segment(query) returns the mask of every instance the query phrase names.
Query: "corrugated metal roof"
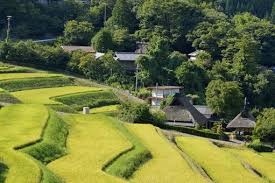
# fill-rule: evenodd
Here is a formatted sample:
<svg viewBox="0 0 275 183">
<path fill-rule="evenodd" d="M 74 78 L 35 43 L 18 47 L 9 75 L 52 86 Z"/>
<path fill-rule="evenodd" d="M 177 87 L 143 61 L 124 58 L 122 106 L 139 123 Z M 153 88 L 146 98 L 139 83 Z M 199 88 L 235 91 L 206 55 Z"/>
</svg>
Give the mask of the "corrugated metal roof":
<svg viewBox="0 0 275 183">
<path fill-rule="evenodd" d="M 138 58 L 139 57 L 144 55 L 145 54 L 141 54 L 132 52 L 118 52 L 114 54 L 116 55 L 114 56 L 116 56 L 118 60 L 123 61 L 133 61 L 133 62 L 137 60 Z"/>
</svg>

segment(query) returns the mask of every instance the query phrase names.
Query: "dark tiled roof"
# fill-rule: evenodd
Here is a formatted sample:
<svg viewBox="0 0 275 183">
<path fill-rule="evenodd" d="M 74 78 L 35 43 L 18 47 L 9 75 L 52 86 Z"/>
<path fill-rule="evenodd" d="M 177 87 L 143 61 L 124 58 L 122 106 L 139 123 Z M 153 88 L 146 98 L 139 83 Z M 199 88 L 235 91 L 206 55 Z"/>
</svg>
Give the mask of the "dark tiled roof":
<svg viewBox="0 0 275 183">
<path fill-rule="evenodd" d="M 144 55 L 145 54 L 141 54 L 132 52 L 116 52 L 115 55 L 118 60 L 123 61 L 131 61 L 135 62 L 138 58 L 139 57 Z"/>
<path fill-rule="evenodd" d="M 179 94 L 176 94 L 173 101 L 169 107 L 168 105 L 165 109 L 164 107 L 164 113 L 165 111 L 168 120 L 171 121 L 191 121 L 197 123 L 201 125 L 205 125 L 208 121 L 208 119 L 202 114 L 189 102 L 188 98 Z"/>
<path fill-rule="evenodd" d="M 250 113 L 246 112 L 242 111 L 244 112 L 239 113 L 227 126 L 227 128 L 254 128 L 256 126 L 255 119 Z"/>
</svg>

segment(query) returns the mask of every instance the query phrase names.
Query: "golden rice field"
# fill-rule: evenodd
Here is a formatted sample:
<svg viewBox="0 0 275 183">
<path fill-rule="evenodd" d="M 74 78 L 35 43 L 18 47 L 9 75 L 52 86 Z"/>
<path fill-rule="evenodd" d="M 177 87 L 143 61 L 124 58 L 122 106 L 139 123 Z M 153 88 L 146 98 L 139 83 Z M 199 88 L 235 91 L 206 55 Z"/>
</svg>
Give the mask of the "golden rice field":
<svg viewBox="0 0 275 183">
<path fill-rule="evenodd" d="M 152 153 L 153 159 L 148 162 L 141 167 L 134 175 L 131 182 L 140 183 L 149 183 L 153 182 L 160 183 L 176 183 L 181 182 L 196 183 L 200 182 L 202 183 L 207 181 L 199 174 L 194 172 L 184 159 L 183 159 L 178 151 L 174 147 L 169 144 L 170 143 L 156 131 L 156 128 L 151 125 L 137 124 L 129 124 L 127 126 L 133 134 L 137 135 L 148 149 Z"/>
<path fill-rule="evenodd" d="M 52 98 L 58 96 L 70 94 L 75 93 L 93 91 L 97 91 L 102 89 L 98 88 L 92 87 L 74 86 L 64 86 L 66 87 L 46 88 L 38 89 L 26 90 L 22 91 L 12 92 L 12 96 L 13 95 L 17 98 L 24 103 L 29 104 L 60 104 L 60 103 L 51 99 Z"/>
<path fill-rule="evenodd" d="M 264 180 L 259 177 L 255 174 L 250 171 L 243 166 L 240 160 L 229 152 L 222 149 L 216 146 L 208 140 L 202 138 L 196 137 L 176 137 L 176 141 L 179 147 L 201 166 L 207 173 L 214 182 L 229 183 L 235 182 L 242 183 L 252 183 L 263 182 Z"/>
<path fill-rule="evenodd" d="M 108 105 L 110 106 L 106 106 L 93 108 L 90 110 L 90 113 L 95 114 L 101 113 L 105 113 L 116 112 L 118 110 L 118 106 L 120 105 Z"/>
<path fill-rule="evenodd" d="M 106 163 L 116 155 L 132 146 L 128 141 L 119 131 L 114 128 L 111 123 L 106 116 L 102 115 L 82 115 L 70 115 L 71 119 L 68 120 L 71 126 L 69 135 L 67 141 L 67 146 L 70 153 L 68 155 L 61 158 L 49 164 L 48 167 L 51 170 L 57 175 L 61 177 L 65 182 L 70 183 L 79 183 L 77 182 L 86 183 L 96 182 L 101 183 L 116 183 L 121 183 L 125 182 L 123 180 L 110 175 L 102 171 L 103 165 Z"/>
<path fill-rule="evenodd" d="M 260 154 L 257 153 L 251 150 L 245 149 L 241 149 L 225 148 L 225 151 L 231 152 L 233 154 L 237 157 L 241 159 L 250 165 L 256 170 L 264 177 L 273 182 L 275 182 L 275 162 L 268 159 Z"/>
<path fill-rule="evenodd" d="M 34 78 L 48 77 L 52 77 L 63 76 L 60 74 L 53 74 L 47 73 L 41 72 L 43 73 L 12 73 L 4 74 L 0 74 L 0 81 L 3 80 L 13 79 L 17 79 Z"/>
</svg>

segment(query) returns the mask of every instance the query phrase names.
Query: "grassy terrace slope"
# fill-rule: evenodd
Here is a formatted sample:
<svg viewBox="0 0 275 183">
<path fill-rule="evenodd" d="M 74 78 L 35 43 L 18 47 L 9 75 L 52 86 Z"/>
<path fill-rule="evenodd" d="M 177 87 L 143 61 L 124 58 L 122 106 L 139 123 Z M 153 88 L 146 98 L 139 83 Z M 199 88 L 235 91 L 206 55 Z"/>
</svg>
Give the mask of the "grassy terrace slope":
<svg viewBox="0 0 275 183">
<path fill-rule="evenodd" d="M 70 115 L 68 120 L 71 126 L 69 135 L 67 141 L 67 145 L 69 153 L 68 155 L 54 161 L 49 164 L 48 167 L 59 176 L 63 178 L 65 182 L 70 183 L 75 183 L 79 182 L 84 183 L 96 182 L 101 183 L 116 183 L 125 182 L 123 180 L 110 175 L 102 171 L 103 166 L 116 155 L 132 146 L 122 134 L 114 128 L 111 122 L 103 115 Z"/>
<path fill-rule="evenodd" d="M 17 98 L 24 103 L 31 104 L 60 104 L 60 103 L 51 99 L 52 98 L 58 96 L 81 92 L 96 91 L 101 90 L 98 88 L 89 87 L 73 86 L 65 86 L 67 87 L 48 88 L 42 89 L 38 89 L 28 90 L 15 92 L 11 93 Z"/>
<path fill-rule="evenodd" d="M 46 123 L 48 116 L 48 112 L 46 107 L 39 105 L 15 105 L 6 107 L 0 110 L 0 161 L 9 167 L 8 174 L 6 179 L 6 183 L 35 183 L 40 182 L 42 175 L 38 164 L 33 161 L 29 156 L 17 151 L 13 150 L 14 147 L 33 142 L 39 139 L 43 128 Z"/>
<path fill-rule="evenodd" d="M 152 154 L 153 159 L 148 162 L 142 166 L 142 168 L 137 171 L 132 178 L 131 182 L 140 183 L 168 183 L 166 182 L 173 183 L 185 182 L 192 183 L 201 183 L 206 182 L 203 177 L 199 174 L 195 173 L 187 163 L 181 156 L 177 150 L 172 147 L 166 139 L 157 132 L 156 128 L 150 125 L 136 124 L 130 124 L 126 126 L 130 129 L 130 131 L 139 137 Z"/>
<path fill-rule="evenodd" d="M 245 149 L 233 149 L 225 148 L 225 150 L 230 152 L 234 154 L 237 157 L 241 159 L 250 165 L 256 170 L 265 178 L 273 182 L 275 182 L 275 161 L 270 160 L 263 156 L 251 150 Z"/>
<path fill-rule="evenodd" d="M 178 145 L 178 146 L 194 160 L 200 164 L 203 169 L 204 169 L 214 182 L 228 183 L 239 182 L 246 183 L 263 182 L 264 180 L 260 178 L 255 174 L 250 171 L 243 166 L 240 160 L 231 154 L 216 146 L 209 141 L 208 140 L 196 137 L 179 137 L 175 139 Z"/>
</svg>

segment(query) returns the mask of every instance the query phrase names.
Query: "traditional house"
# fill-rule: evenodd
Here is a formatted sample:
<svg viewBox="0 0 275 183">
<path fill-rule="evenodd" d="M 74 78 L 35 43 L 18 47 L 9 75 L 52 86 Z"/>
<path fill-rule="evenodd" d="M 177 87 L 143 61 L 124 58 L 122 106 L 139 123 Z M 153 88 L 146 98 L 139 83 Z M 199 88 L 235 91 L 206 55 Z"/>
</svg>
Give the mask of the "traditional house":
<svg viewBox="0 0 275 183">
<path fill-rule="evenodd" d="M 87 53 L 96 53 L 96 51 L 92 48 L 94 47 L 88 46 L 61 46 L 62 49 L 66 52 L 70 53 L 75 51 L 80 50 Z"/>
<path fill-rule="evenodd" d="M 164 108 L 163 111 L 165 112 L 166 116 L 168 122 L 166 123 L 173 125 L 180 125 L 185 126 L 194 127 L 198 124 L 199 125 L 208 127 L 208 124 L 209 120 L 201 113 L 194 107 L 186 96 L 182 96 L 181 94 L 176 94 L 173 100 L 170 105 Z"/>
<path fill-rule="evenodd" d="M 230 129 L 234 129 L 236 134 L 241 135 L 247 134 L 251 134 L 256 125 L 255 120 L 251 113 L 250 113 L 245 110 L 240 113 L 228 124 L 226 128 Z"/>
<path fill-rule="evenodd" d="M 161 101 L 165 100 L 169 95 L 173 95 L 179 93 L 182 88 L 183 87 L 177 86 L 157 86 L 153 87 L 148 87 L 149 90 L 151 90 L 152 96 L 150 97 L 151 103 L 152 106 L 156 107 L 160 107 Z"/>
<path fill-rule="evenodd" d="M 209 107 L 205 105 L 194 105 L 195 108 L 208 119 L 212 119 L 214 114 L 210 107 Z"/>
<path fill-rule="evenodd" d="M 191 61 L 195 61 L 196 60 L 198 55 L 203 51 L 201 50 L 197 50 L 193 52 L 188 54 L 189 58 Z"/>
</svg>

